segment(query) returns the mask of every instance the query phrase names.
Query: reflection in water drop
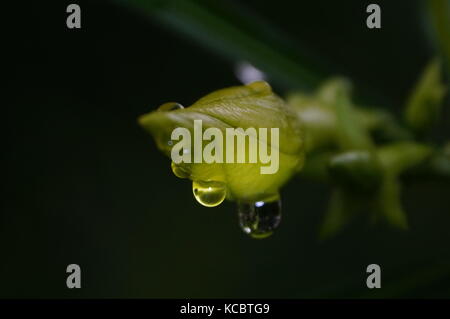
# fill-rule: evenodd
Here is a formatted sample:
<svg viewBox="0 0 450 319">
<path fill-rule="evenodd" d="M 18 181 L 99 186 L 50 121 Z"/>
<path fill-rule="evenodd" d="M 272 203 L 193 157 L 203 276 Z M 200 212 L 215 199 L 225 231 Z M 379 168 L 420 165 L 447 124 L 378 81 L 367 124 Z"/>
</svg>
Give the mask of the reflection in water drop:
<svg viewBox="0 0 450 319">
<path fill-rule="evenodd" d="M 193 181 L 193 193 L 197 201 L 201 204 L 207 207 L 212 207 L 217 206 L 222 203 L 226 196 L 226 187 L 225 183 L 220 182 L 216 181 Z"/>
<path fill-rule="evenodd" d="M 185 169 L 181 166 L 176 164 L 173 162 L 172 161 L 171 166 L 172 170 L 175 176 L 179 177 L 180 178 L 188 178 L 190 175 L 190 173 Z"/>
<path fill-rule="evenodd" d="M 161 105 L 158 109 L 158 111 L 173 111 L 178 109 L 182 109 L 184 108 L 181 104 L 174 102 L 169 102 Z"/>
<path fill-rule="evenodd" d="M 239 221 L 241 229 L 251 237 L 259 239 L 269 237 L 279 225 L 281 220 L 281 201 L 279 198 L 273 201 L 261 201 L 250 203 L 239 203 L 238 206 Z"/>
</svg>

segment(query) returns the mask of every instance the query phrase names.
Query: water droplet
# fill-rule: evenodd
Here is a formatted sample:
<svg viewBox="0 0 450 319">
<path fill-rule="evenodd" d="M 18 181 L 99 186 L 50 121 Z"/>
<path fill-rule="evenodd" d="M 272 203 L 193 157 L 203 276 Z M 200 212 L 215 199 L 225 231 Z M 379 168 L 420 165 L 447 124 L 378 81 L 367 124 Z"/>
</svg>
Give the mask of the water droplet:
<svg viewBox="0 0 450 319">
<path fill-rule="evenodd" d="M 190 175 L 190 173 L 184 168 L 180 165 L 175 164 L 177 163 L 171 162 L 171 167 L 174 174 L 176 176 L 180 178 L 188 178 Z"/>
<path fill-rule="evenodd" d="M 225 183 L 216 181 L 193 181 L 193 193 L 197 201 L 201 204 L 207 207 L 213 207 L 217 206 L 222 203 L 226 196 L 226 187 Z"/>
<path fill-rule="evenodd" d="M 160 106 L 159 105 L 158 111 L 166 111 L 164 112 L 173 111 L 179 109 L 184 109 L 184 108 L 181 104 L 174 102 L 167 102 L 169 103 L 165 103 Z"/>
<path fill-rule="evenodd" d="M 249 84 L 247 84 L 247 86 L 258 92 L 269 92 L 271 91 L 271 87 L 267 82 L 263 81 L 256 81 Z"/>
<path fill-rule="evenodd" d="M 251 237 L 260 239 L 269 237 L 279 225 L 281 220 L 281 201 L 279 197 L 270 201 L 260 201 L 249 203 L 239 203 L 238 206 L 239 221 L 241 229 Z"/>
</svg>

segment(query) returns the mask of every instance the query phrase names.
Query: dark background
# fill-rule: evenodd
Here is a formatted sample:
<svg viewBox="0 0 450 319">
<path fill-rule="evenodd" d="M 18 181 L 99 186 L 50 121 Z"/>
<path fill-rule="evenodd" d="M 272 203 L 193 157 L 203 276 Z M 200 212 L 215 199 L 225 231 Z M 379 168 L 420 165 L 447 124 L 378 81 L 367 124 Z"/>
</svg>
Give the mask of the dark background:
<svg viewBox="0 0 450 319">
<path fill-rule="evenodd" d="M 82 30 L 69 30 L 65 26 L 67 1 L 33 2 L 2 6 L 6 35 L 2 49 L 6 54 L 6 68 L 14 70 L 7 78 L 2 117 L 7 139 L 4 147 L 3 202 L 0 217 L 0 297 L 179 297 L 272 297 L 276 298 L 419 297 L 450 297 L 450 185 L 442 182 L 409 183 L 402 192 L 411 230 L 399 231 L 384 225 L 371 225 L 365 220 L 357 221 L 334 238 L 323 242 L 318 239 L 318 231 L 330 194 L 327 186 L 293 178 L 283 190 L 283 221 L 279 230 L 268 240 L 252 240 L 239 230 L 235 205 L 227 202 L 214 209 L 202 207 L 194 200 L 189 182 L 175 177 L 170 170 L 170 161 L 157 150 L 150 136 L 137 125 L 136 118 L 165 102 L 176 101 L 186 105 L 215 89 L 240 84 L 232 70 L 239 57 L 222 54 L 180 33 L 132 6 L 112 1 L 79 1 L 82 13 Z M 382 30 L 368 30 L 365 25 L 367 1 L 317 1 L 218 1 L 222 7 L 242 8 L 283 33 L 296 46 L 286 49 L 293 58 L 307 54 L 322 76 L 342 74 L 354 80 L 356 94 L 369 91 L 395 113 L 399 113 L 410 90 L 425 65 L 437 52 L 424 19 L 423 1 L 377 1 L 382 7 Z M 382 266 L 382 289 L 375 291 L 366 288 L 366 266 L 372 262 Z M 66 289 L 66 265 L 78 263 L 82 270 L 82 289 Z M 450 123 L 448 107 L 433 135 L 439 141 L 448 140 Z M 281 96 L 288 92 L 284 81 L 274 81 L 273 86 Z"/>
</svg>

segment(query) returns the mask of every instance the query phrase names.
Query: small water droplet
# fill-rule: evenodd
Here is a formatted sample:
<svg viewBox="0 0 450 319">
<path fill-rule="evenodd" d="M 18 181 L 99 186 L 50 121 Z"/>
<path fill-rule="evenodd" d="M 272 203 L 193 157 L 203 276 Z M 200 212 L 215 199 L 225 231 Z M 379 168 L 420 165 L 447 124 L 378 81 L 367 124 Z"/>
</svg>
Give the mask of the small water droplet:
<svg viewBox="0 0 450 319">
<path fill-rule="evenodd" d="M 184 109 L 183 105 L 180 104 L 175 102 L 167 102 L 169 103 L 165 103 L 160 106 L 159 105 L 158 111 L 166 111 L 164 112 L 173 111 L 179 109 Z"/>
<path fill-rule="evenodd" d="M 190 173 L 184 168 L 180 165 L 175 164 L 177 163 L 171 162 L 171 167 L 174 174 L 176 176 L 180 178 L 188 178 L 190 175 Z"/>
<path fill-rule="evenodd" d="M 249 84 L 247 84 L 247 86 L 258 92 L 265 92 L 265 91 L 269 92 L 271 91 L 271 87 L 267 82 L 263 81 L 256 81 Z"/>
<path fill-rule="evenodd" d="M 254 238 L 262 239 L 270 236 L 279 225 L 281 220 L 281 200 L 278 198 L 268 201 L 260 201 L 249 203 L 239 203 L 238 206 L 239 221 L 241 229 L 247 234 Z"/>
<path fill-rule="evenodd" d="M 197 201 L 201 204 L 207 207 L 213 207 L 217 206 L 222 203 L 226 196 L 226 187 L 225 183 L 216 181 L 193 181 L 193 193 Z"/>
</svg>

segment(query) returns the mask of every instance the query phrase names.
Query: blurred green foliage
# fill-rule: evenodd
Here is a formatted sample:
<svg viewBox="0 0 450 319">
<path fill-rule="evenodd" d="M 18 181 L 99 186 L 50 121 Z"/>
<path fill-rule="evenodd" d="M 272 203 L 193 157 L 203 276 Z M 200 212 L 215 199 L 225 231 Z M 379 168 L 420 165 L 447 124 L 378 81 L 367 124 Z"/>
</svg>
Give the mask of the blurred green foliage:
<svg viewBox="0 0 450 319">
<path fill-rule="evenodd" d="M 407 103 L 405 114 L 406 123 L 417 132 L 422 132 L 430 129 L 431 126 L 435 124 L 440 115 L 440 111 L 447 88 L 445 86 L 442 82 L 442 66 L 437 59 L 429 64 L 420 80 L 416 85 Z"/>
</svg>

